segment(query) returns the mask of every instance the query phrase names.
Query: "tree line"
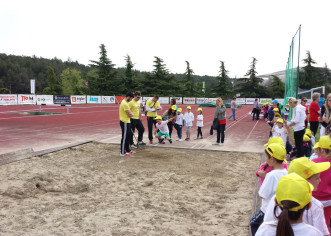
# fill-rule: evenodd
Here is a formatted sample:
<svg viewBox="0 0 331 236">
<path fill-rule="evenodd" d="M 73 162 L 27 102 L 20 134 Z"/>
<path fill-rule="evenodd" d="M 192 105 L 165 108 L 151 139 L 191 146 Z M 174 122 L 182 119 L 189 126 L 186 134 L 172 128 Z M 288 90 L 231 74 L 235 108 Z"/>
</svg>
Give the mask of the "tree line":
<svg viewBox="0 0 331 236">
<path fill-rule="evenodd" d="M 259 77 L 256 69 L 258 60 L 253 57 L 247 73 L 242 78 L 229 78 L 224 61 L 219 62 L 219 72 L 217 76 L 202 76 L 196 75 L 188 60 L 182 74 L 174 74 L 169 71 L 164 61 L 159 57 L 155 56 L 153 63 L 154 70 L 150 72 L 140 71 L 134 68 L 134 64 L 130 56 L 126 55 L 124 59 L 126 63 L 125 68 L 117 68 L 112 62 L 108 55 L 105 45 L 101 44 L 99 48 L 99 60 L 90 60 L 90 65 L 84 65 L 70 59 L 64 62 L 56 58 L 52 59 L 38 58 L 35 56 L 29 57 L 0 54 L 0 93 L 5 94 L 26 94 L 30 93 L 30 79 L 36 79 L 36 94 L 91 95 L 123 95 L 128 91 L 140 90 L 144 96 L 151 96 L 155 95 L 164 96 L 209 97 L 218 97 L 229 98 L 239 93 L 241 97 L 283 97 L 284 91 L 284 84 L 277 76 L 273 76 L 272 83 L 268 86 L 262 85 L 263 79 Z M 331 82 L 330 71 L 326 64 L 324 68 L 313 67 L 316 63 L 311 57 L 310 52 L 308 52 L 304 61 L 305 65 L 300 72 L 300 87 L 304 89 L 324 85 L 329 89 Z"/>
</svg>

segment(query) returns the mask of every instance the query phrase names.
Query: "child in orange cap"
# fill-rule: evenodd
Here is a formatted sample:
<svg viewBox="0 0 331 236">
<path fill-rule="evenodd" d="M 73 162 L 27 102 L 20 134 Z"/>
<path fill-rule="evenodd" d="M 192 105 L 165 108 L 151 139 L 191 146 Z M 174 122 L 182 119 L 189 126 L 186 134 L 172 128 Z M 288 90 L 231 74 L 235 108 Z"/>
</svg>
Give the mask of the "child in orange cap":
<svg viewBox="0 0 331 236">
<path fill-rule="evenodd" d="M 278 184 L 277 183 L 276 196 L 277 206 L 280 206 L 281 212 L 278 218 L 278 221 L 265 221 L 259 228 L 255 236 L 297 236 L 301 235 L 318 236 L 323 236 L 322 232 L 316 228 L 308 224 L 302 223 L 303 212 L 311 207 L 312 190 L 313 192 L 314 187 L 303 178 L 295 173 L 291 173 L 280 178 Z"/>
<path fill-rule="evenodd" d="M 289 166 L 288 173 L 295 173 L 308 181 L 314 187 L 314 191 L 317 191 L 320 181 L 321 183 L 320 174 L 330 168 L 330 162 L 316 163 L 305 157 L 301 157 L 293 160 Z M 323 205 L 320 201 L 319 202 L 316 198 L 312 197 L 311 202 L 311 207 L 303 213 L 303 222 L 311 225 L 315 227 L 321 231 L 325 235 L 329 235 L 329 231 L 325 221 Z M 270 201 L 267 210 L 265 214 L 264 221 L 270 221 L 277 220 L 278 215 L 282 212 L 279 206 L 277 207 L 275 201 Z"/>
</svg>

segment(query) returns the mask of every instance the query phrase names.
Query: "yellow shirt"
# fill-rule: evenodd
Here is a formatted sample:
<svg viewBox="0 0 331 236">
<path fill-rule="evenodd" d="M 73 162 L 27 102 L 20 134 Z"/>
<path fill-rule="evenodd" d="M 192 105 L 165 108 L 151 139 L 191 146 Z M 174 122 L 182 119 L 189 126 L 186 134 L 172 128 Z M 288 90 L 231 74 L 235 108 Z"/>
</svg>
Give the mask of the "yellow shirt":
<svg viewBox="0 0 331 236">
<path fill-rule="evenodd" d="M 146 106 L 147 107 L 152 108 L 150 109 L 155 109 L 160 107 L 159 101 L 158 100 L 155 104 L 154 101 L 150 99 L 150 100 L 147 101 Z M 157 116 L 157 112 L 155 111 L 153 112 L 147 112 L 147 116 L 150 117 L 155 117 Z"/>
<path fill-rule="evenodd" d="M 126 112 L 126 111 L 130 110 L 129 105 L 129 104 L 124 98 L 123 101 L 122 101 L 120 106 L 119 113 L 120 121 L 121 121 L 125 123 L 130 123 L 130 117 L 128 117 L 128 116 Z"/>
<path fill-rule="evenodd" d="M 134 119 L 139 119 L 140 106 L 140 102 L 139 100 L 137 101 L 136 102 L 134 98 L 133 100 L 129 102 L 129 107 L 133 114 L 133 117 L 130 118 Z"/>
</svg>

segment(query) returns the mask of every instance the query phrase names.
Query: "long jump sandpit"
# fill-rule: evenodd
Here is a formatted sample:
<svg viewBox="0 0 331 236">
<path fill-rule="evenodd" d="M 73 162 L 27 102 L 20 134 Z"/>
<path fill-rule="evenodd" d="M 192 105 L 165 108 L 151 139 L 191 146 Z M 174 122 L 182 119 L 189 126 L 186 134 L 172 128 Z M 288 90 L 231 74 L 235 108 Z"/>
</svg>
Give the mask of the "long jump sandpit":
<svg viewBox="0 0 331 236">
<path fill-rule="evenodd" d="M 256 180 L 255 171 L 259 166 L 261 159 L 261 153 L 249 153 L 151 147 L 141 148 L 133 157 L 119 157 L 119 145 L 92 142 L 52 153 L 0 166 L 0 235 L 150 235 L 249 235 L 249 219 L 252 213 Z"/>
</svg>

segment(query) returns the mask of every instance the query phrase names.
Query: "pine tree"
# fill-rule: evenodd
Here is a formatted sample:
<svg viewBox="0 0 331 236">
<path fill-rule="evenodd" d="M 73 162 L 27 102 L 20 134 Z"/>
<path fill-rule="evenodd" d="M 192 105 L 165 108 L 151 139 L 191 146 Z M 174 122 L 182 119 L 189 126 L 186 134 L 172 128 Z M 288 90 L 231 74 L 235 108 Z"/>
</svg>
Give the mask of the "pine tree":
<svg viewBox="0 0 331 236">
<path fill-rule="evenodd" d="M 186 66 L 187 64 L 186 70 L 184 74 L 184 92 L 185 96 L 195 96 L 196 94 L 195 84 L 194 79 L 194 75 L 193 77 L 194 71 L 190 68 L 190 64 L 187 60 L 186 62 Z"/>
<path fill-rule="evenodd" d="M 128 54 L 125 58 L 126 63 L 125 72 L 125 89 L 128 91 L 132 91 L 137 90 L 137 84 L 136 80 L 135 71 L 133 70 L 134 66 L 134 65 L 131 60 L 131 58 Z"/>
<path fill-rule="evenodd" d="M 285 85 L 280 79 L 278 76 L 272 75 L 273 79 L 272 83 L 271 84 L 271 91 L 272 97 L 275 97 L 280 98 L 284 97 L 285 89 Z"/>
<path fill-rule="evenodd" d="M 44 94 L 55 95 L 59 95 L 63 94 L 62 86 L 62 82 L 60 78 L 57 77 L 55 73 L 53 68 L 49 66 L 47 68 L 47 73 L 46 71 L 47 77 L 48 87 L 46 87 L 43 91 Z"/>
<path fill-rule="evenodd" d="M 312 87 L 316 87 L 320 85 L 315 83 L 318 82 L 318 68 L 317 68 L 312 65 L 316 64 L 316 62 L 311 56 L 310 51 L 307 51 L 306 53 L 306 57 L 303 61 L 305 65 L 300 73 L 299 80 L 299 87 L 303 89 L 311 89 Z"/>
<path fill-rule="evenodd" d="M 217 77 L 218 83 L 213 90 L 213 91 L 217 97 L 228 98 L 231 94 L 231 84 L 230 79 L 228 75 L 228 71 L 225 68 L 224 62 L 222 61 L 220 61 L 221 65 L 220 66 L 219 74 Z"/>
</svg>

